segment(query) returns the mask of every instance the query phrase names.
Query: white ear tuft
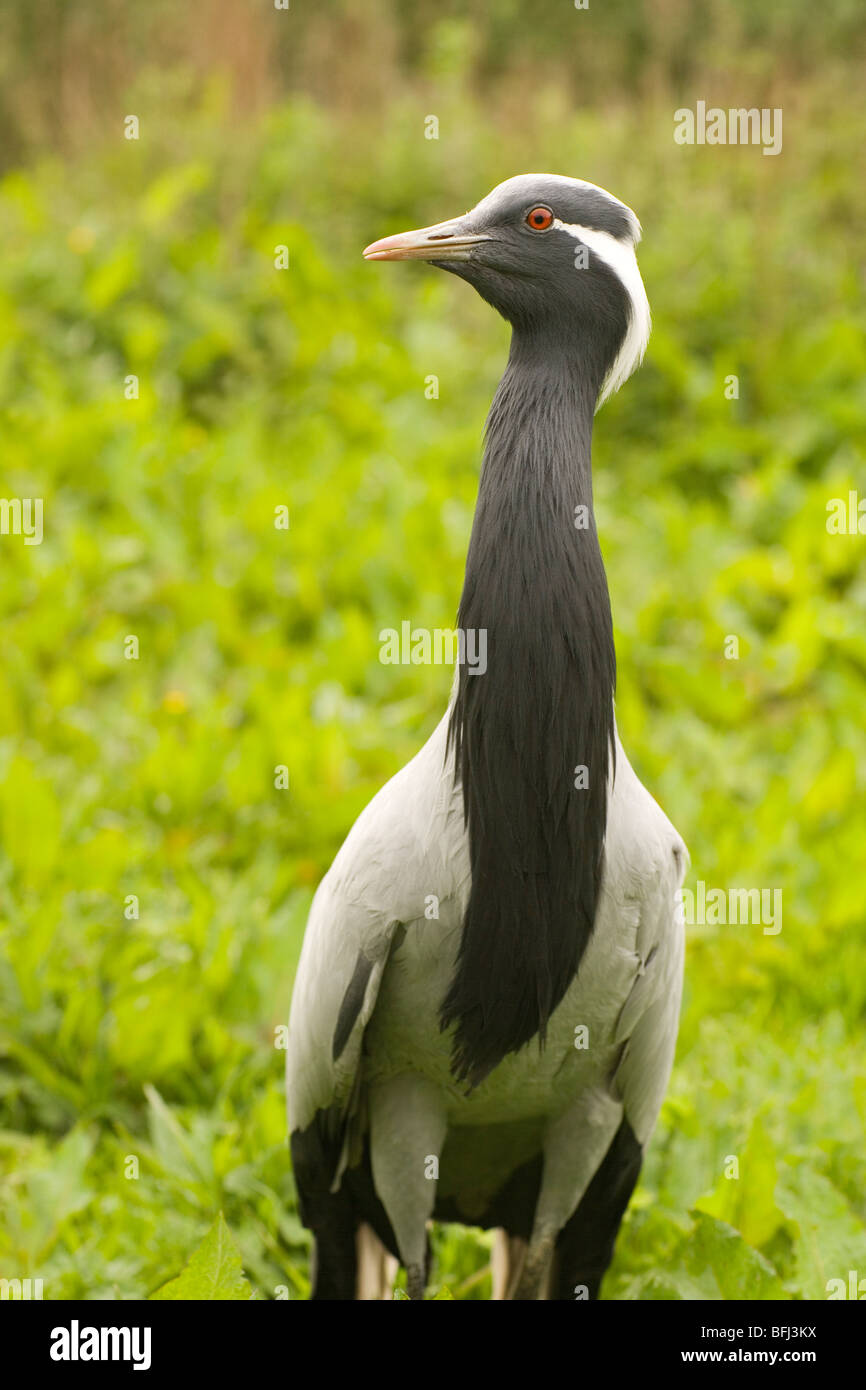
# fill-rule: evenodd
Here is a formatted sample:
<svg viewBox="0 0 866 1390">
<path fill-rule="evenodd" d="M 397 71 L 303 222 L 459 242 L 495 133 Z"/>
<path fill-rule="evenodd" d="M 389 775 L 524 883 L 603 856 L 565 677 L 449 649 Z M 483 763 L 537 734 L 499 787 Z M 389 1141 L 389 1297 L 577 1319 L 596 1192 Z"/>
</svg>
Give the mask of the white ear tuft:
<svg viewBox="0 0 866 1390">
<path fill-rule="evenodd" d="M 640 225 L 634 217 L 633 240 L 621 240 L 607 232 L 557 220 L 553 225 L 576 238 L 602 259 L 617 276 L 627 293 L 630 305 L 629 325 L 621 347 L 601 386 L 595 410 L 628 379 L 642 361 L 650 334 L 651 320 L 649 303 L 637 263 L 634 244 L 640 237 Z"/>
</svg>

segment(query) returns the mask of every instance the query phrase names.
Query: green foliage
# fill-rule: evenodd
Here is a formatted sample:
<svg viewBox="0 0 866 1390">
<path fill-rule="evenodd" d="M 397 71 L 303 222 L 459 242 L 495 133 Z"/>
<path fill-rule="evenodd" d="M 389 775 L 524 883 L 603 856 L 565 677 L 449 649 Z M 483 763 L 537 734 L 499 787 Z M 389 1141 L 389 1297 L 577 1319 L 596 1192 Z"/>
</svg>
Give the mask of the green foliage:
<svg viewBox="0 0 866 1390">
<path fill-rule="evenodd" d="M 442 80 L 439 143 L 421 140 L 422 107 L 402 88 L 388 105 L 338 117 L 302 98 L 270 108 L 254 125 L 235 123 L 218 81 L 194 104 L 143 76 L 125 108 L 143 112 L 143 140 L 102 137 L 77 160 L 9 171 L 0 184 L 0 405 L 4 496 L 44 498 L 44 543 L 1 537 L 4 656 L 0 675 L 0 1270 L 44 1279 L 46 1298 L 186 1296 L 232 1235 L 250 1291 L 305 1297 L 309 1238 L 300 1225 L 286 1149 L 278 1027 L 284 1022 L 310 894 L 359 810 L 432 730 L 448 697 L 449 670 L 380 665 L 378 632 L 407 618 L 431 629 L 453 623 L 477 484 L 480 433 L 508 334 L 466 287 L 425 267 L 362 265 L 358 251 L 374 237 L 461 211 L 500 178 L 533 166 L 577 173 L 610 187 L 638 210 L 646 230 L 641 259 L 656 325 L 645 367 L 596 420 L 596 503 L 617 625 L 619 730 L 637 770 L 689 842 L 694 885 L 782 887 L 785 919 L 777 936 L 750 925 L 692 928 L 679 1054 L 667 1101 L 605 1290 L 607 1297 L 825 1297 L 826 1280 L 866 1268 L 863 892 L 866 651 L 863 537 L 827 533 L 826 501 L 865 488 L 866 367 L 858 261 L 866 188 L 856 174 L 865 103 L 851 82 L 842 110 L 831 85 L 804 81 L 785 116 L 785 151 L 683 149 L 672 144 L 669 95 L 578 111 L 563 84 L 546 83 L 538 109 L 499 116 Z M 437 1229 L 432 1295 L 488 1298 L 489 1234 Z M 430 71 L 455 72 L 461 35 L 440 28 Z M 238 1262 L 226 1255 L 225 1289 L 248 1298 Z M 290 270 L 274 269 L 276 246 L 288 246 Z M 427 375 L 440 377 L 439 400 L 424 398 Z M 273 526 L 278 506 L 290 507 L 290 530 Z M 273 784 L 278 765 L 290 769 L 288 792 Z M 739 659 L 724 658 L 728 635 L 739 636 Z"/>
<path fill-rule="evenodd" d="M 648 1270 L 623 1281 L 619 1297 L 646 1300 L 773 1300 L 785 1298 L 785 1290 L 772 1264 L 748 1244 L 741 1234 L 728 1225 L 696 1210 L 693 1222 L 685 1229 L 672 1220 L 660 1216 L 651 1226 L 652 1249 L 647 1251 Z M 644 1249 L 648 1232 L 638 1232 L 637 1251 Z M 663 1248 L 664 1259 L 658 1258 Z"/>
<path fill-rule="evenodd" d="M 243 1275 L 241 1258 L 220 1212 L 211 1229 L 180 1274 L 150 1295 L 151 1299 L 176 1301 L 195 1300 L 243 1301 L 254 1297 L 249 1284 Z"/>
</svg>

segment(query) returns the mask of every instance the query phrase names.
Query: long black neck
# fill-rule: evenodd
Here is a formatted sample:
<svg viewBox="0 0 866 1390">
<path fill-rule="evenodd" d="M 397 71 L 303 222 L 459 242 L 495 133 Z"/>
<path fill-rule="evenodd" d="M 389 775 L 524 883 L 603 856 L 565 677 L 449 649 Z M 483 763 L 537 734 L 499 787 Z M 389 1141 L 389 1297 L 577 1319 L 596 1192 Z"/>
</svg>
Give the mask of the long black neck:
<svg viewBox="0 0 866 1390">
<path fill-rule="evenodd" d="M 449 730 L 463 792 L 470 848 L 471 888 L 454 978 L 441 1008 L 442 1027 L 455 1024 L 453 1064 L 454 1075 L 476 1085 L 504 1056 L 539 1035 L 576 974 L 593 927 L 600 885 L 614 729 L 615 656 L 608 590 L 592 509 L 591 436 L 599 376 L 573 355 L 552 353 L 548 343 L 515 334 L 507 367 L 488 417 L 484 459 L 459 614 L 460 629 L 487 629 L 487 671 L 481 675 L 462 665 Z"/>
</svg>

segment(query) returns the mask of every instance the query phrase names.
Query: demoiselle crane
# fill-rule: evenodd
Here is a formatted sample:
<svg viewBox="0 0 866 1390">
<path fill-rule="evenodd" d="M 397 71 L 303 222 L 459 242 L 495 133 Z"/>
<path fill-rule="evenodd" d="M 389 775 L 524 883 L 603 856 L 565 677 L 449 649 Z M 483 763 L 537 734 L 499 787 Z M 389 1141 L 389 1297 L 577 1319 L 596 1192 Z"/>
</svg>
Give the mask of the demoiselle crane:
<svg viewBox="0 0 866 1390">
<path fill-rule="evenodd" d="M 287 1053 L 288 1124 L 302 1219 L 315 1235 L 314 1299 L 377 1298 L 387 1251 L 405 1267 L 410 1298 L 424 1298 L 430 1218 L 501 1229 L 496 1295 L 520 1299 L 596 1297 L 668 1082 L 677 1033 L 683 965 L 683 927 L 677 899 L 688 859 L 684 843 L 633 771 L 618 740 L 614 712 L 615 658 L 608 588 L 592 508 L 590 453 L 594 411 L 640 364 L 648 339 L 651 314 L 635 256 L 640 226 L 631 209 L 597 186 L 569 177 L 529 174 L 506 180 L 463 217 L 373 242 L 363 254 L 370 261 L 423 260 L 466 279 L 513 326 L 509 359 L 487 421 L 482 471 L 459 612 L 459 629 L 487 633 L 487 669 L 482 675 L 460 664 L 449 709 L 421 751 L 379 791 L 355 823 L 313 900 L 293 995 Z"/>
</svg>

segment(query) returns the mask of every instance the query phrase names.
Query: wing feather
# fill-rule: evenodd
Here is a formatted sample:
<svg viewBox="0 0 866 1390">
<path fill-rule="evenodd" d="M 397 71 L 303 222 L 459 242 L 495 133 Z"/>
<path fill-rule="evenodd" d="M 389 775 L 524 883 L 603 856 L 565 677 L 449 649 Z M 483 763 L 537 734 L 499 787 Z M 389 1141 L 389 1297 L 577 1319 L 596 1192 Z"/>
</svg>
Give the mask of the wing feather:
<svg viewBox="0 0 866 1390">
<path fill-rule="evenodd" d="M 446 763 L 447 716 L 419 753 L 370 802 L 356 822 L 313 899 L 292 998 L 286 1065 L 290 1131 L 305 1130 L 320 1111 L 330 1112 L 340 1122 L 351 1108 L 365 1027 L 373 1014 L 385 966 L 404 925 L 423 917 L 427 895 L 449 898 L 469 877 L 460 795 L 454 784 L 452 763 Z"/>
</svg>

